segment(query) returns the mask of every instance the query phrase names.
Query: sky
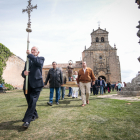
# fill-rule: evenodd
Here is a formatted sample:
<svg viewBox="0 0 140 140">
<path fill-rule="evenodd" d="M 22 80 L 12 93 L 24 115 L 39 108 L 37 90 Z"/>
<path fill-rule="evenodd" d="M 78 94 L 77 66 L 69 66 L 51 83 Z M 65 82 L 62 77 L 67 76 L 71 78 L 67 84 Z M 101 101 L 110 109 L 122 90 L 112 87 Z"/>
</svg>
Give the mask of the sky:
<svg viewBox="0 0 140 140">
<path fill-rule="evenodd" d="M 37 9 L 34 9 L 31 15 L 32 29 L 32 33 L 30 33 L 30 48 L 33 46 L 37 46 L 40 52 L 40 56 L 45 57 L 45 65 L 51 64 L 54 60 L 58 63 L 68 63 L 69 60 L 78 61 L 81 59 L 83 51 L 85 47 L 89 48 L 91 44 L 91 37 L 90 35 L 92 31 L 98 29 L 98 23 L 100 20 L 100 29 L 106 29 L 109 33 L 109 44 L 113 47 L 115 42 L 117 49 L 117 54 L 120 60 L 122 81 L 129 82 L 134 78 L 140 69 L 140 65 L 137 59 L 140 55 L 140 46 L 138 43 L 139 39 L 136 34 L 137 34 L 138 30 L 136 27 L 140 18 L 139 16 L 140 10 L 134 0 L 80 0 L 32 0 L 32 4 L 33 6 L 37 4 Z M 28 19 L 28 13 L 22 13 L 22 9 L 26 9 L 27 5 L 28 5 L 27 0 L 0 0 L 0 42 L 10 49 L 14 54 L 20 57 L 24 60 L 26 60 L 27 40 L 27 33 L 26 31 Z"/>
</svg>

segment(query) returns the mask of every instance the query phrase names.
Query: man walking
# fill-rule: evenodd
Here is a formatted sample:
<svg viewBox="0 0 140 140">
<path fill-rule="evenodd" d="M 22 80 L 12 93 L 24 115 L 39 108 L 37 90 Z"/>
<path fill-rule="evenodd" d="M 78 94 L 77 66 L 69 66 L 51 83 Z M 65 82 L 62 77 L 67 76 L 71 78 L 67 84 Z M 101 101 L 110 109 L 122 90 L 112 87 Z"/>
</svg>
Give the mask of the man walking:
<svg viewBox="0 0 140 140">
<path fill-rule="evenodd" d="M 25 94 L 25 81 L 24 79 L 24 84 L 23 88 L 25 96 L 27 101 L 28 107 L 24 117 L 22 121 L 24 122 L 22 126 L 25 128 L 28 128 L 30 124 L 31 121 L 33 121 L 38 118 L 38 115 L 36 109 L 36 103 L 38 99 L 43 86 L 44 86 L 42 76 L 42 69 L 44 61 L 45 60 L 44 57 L 38 57 L 39 52 L 37 47 L 32 47 L 31 52 L 31 54 L 29 50 L 28 49 L 26 53 L 28 54 L 29 62 L 29 71 L 26 71 L 26 64 L 24 70 L 22 72 L 22 77 L 26 79 L 27 74 L 29 76 L 28 85 L 28 94 Z"/>
<path fill-rule="evenodd" d="M 53 100 L 54 88 L 56 92 L 56 104 L 58 105 L 59 104 L 58 99 L 59 101 L 59 90 L 61 86 L 62 84 L 63 86 L 63 79 L 61 70 L 58 68 L 57 67 L 57 63 L 56 62 L 52 62 L 52 64 L 53 68 L 50 69 L 47 76 L 45 83 L 46 86 L 49 80 L 50 92 L 50 97 L 49 102 L 46 103 L 51 106 L 52 106 Z"/>
<path fill-rule="evenodd" d="M 104 80 L 102 80 L 101 76 L 100 79 L 98 82 L 98 84 L 100 88 L 100 94 L 103 95 L 103 91 L 105 84 Z"/>
<path fill-rule="evenodd" d="M 85 106 L 87 102 L 88 105 L 89 103 L 90 90 L 91 84 L 91 79 L 92 81 L 93 86 L 95 84 L 94 80 L 95 82 L 95 77 L 91 68 L 89 68 L 86 66 L 86 62 L 83 62 L 82 65 L 83 68 L 79 70 L 78 74 L 77 83 L 79 84 L 81 92 L 82 102 L 82 106 Z M 85 95 L 85 90 L 86 92 L 86 98 Z"/>
</svg>

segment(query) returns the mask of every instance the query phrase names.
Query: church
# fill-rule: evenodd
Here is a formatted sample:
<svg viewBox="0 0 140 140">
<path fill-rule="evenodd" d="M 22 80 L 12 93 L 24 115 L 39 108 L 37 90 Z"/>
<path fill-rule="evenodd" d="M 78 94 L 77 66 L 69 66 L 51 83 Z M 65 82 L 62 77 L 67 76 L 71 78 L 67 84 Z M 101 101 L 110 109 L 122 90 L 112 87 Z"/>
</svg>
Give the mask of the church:
<svg viewBox="0 0 140 140">
<path fill-rule="evenodd" d="M 82 68 L 82 62 L 83 61 L 86 61 L 87 65 L 87 67 L 90 67 L 93 71 L 97 79 L 98 79 L 101 77 L 106 81 L 110 81 L 112 84 L 117 82 L 120 81 L 121 81 L 121 76 L 120 65 L 119 56 L 117 56 L 117 50 L 115 44 L 114 47 L 110 46 L 108 39 L 108 34 L 110 33 L 106 31 L 106 29 L 104 30 L 99 27 L 99 28 L 91 33 L 91 46 L 88 48 L 85 47 L 85 50 L 82 52 L 82 61 L 81 61 L 76 61 L 76 63 L 73 63 L 74 71 L 77 71 Z M 49 69 L 52 68 L 52 65 L 45 65 L 43 68 L 43 78 L 45 82 Z M 62 63 L 57 65 L 58 67 L 62 67 L 64 70 L 65 73 L 68 65 L 68 63 L 64 63 L 63 65 Z"/>
<path fill-rule="evenodd" d="M 119 56 L 117 56 L 117 51 L 116 46 L 115 44 L 113 48 L 109 43 L 108 36 L 109 32 L 106 31 L 106 29 L 104 30 L 99 27 L 99 28 L 91 33 L 91 46 L 88 48 L 85 47 L 85 49 L 82 53 L 82 60 L 85 61 L 86 61 L 88 67 L 90 67 L 93 71 L 97 79 L 99 79 L 101 76 L 106 81 L 110 81 L 111 83 L 115 83 L 119 81 L 121 81 L 121 74 L 120 65 Z"/>
</svg>

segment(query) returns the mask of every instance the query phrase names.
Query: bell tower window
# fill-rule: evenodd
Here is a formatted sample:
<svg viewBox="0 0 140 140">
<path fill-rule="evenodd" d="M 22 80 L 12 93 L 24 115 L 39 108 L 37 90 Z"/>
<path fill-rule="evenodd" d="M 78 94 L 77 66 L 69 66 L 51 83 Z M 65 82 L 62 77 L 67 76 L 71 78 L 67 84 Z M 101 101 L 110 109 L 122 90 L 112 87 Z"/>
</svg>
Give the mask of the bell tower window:
<svg viewBox="0 0 140 140">
<path fill-rule="evenodd" d="M 101 42 L 104 42 L 104 37 L 101 37 Z"/>
<path fill-rule="evenodd" d="M 96 42 L 99 42 L 99 38 L 97 36 L 96 38 Z"/>
</svg>

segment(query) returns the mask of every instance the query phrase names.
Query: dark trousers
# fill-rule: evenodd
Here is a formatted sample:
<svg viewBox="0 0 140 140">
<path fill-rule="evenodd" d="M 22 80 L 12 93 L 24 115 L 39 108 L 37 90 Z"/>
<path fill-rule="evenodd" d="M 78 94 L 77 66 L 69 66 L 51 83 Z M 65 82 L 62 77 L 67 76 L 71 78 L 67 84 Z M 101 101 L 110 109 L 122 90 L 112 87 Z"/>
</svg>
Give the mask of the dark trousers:
<svg viewBox="0 0 140 140">
<path fill-rule="evenodd" d="M 93 93 L 94 95 L 98 95 L 98 91 L 99 91 L 98 87 L 94 87 L 93 89 Z"/>
<path fill-rule="evenodd" d="M 104 93 L 106 93 L 106 88 L 105 85 L 103 91 L 104 89 Z"/>
<path fill-rule="evenodd" d="M 96 95 L 96 88 L 94 86 L 93 90 L 93 94 Z"/>
<path fill-rule="evenodd" d="M 72 96 L 72 89 L 73 88 L 69 87 L 69 94 L 67 95 Z M 71 81 L 71 77 L 69 77 L 69 81 Z"/>
<path fill-rule="evenodd" d="M 118 86 L 116 86 L 116 90 L 118 91 Z"/>
<path fill-rule="evenodd" d="M 93 89 L 91 86 L 90 91 L 92 94 Z"/>
<path fill-rule="evenodd" d="M 28 94 L 25 94 L 25 90 L 24 89 L 24 94 L 26 98 L 28 106 L 27 110 L 26 111 L 25 115 L 22 121 L 25 122 L 29 122 L 30 123 L 33 117 L 38 117 L 37 111 L 36 108 L 36 103 L 38 100 L 40 93 L 40 92 L 42 88 L 43 87 L 39 88 L 31 88 L 30 84 L 28 87 Z"/>
<path fill-rule="evenodd" d="M 53 100 L 54 90 L 55 88 L 56 94 L 56 104 L 58 102 L 59 98 L 59 94 L 60 92 L 59 91 L 60 87 L 56 87 L 54 88 L 50 88 L 50 97 L 49 102 L 53 103 Z"/>
<path fill-rule="evenodd" d="M 114 87 L 112 87 L 112 91 L 114 91 Z"/>
</svg>

